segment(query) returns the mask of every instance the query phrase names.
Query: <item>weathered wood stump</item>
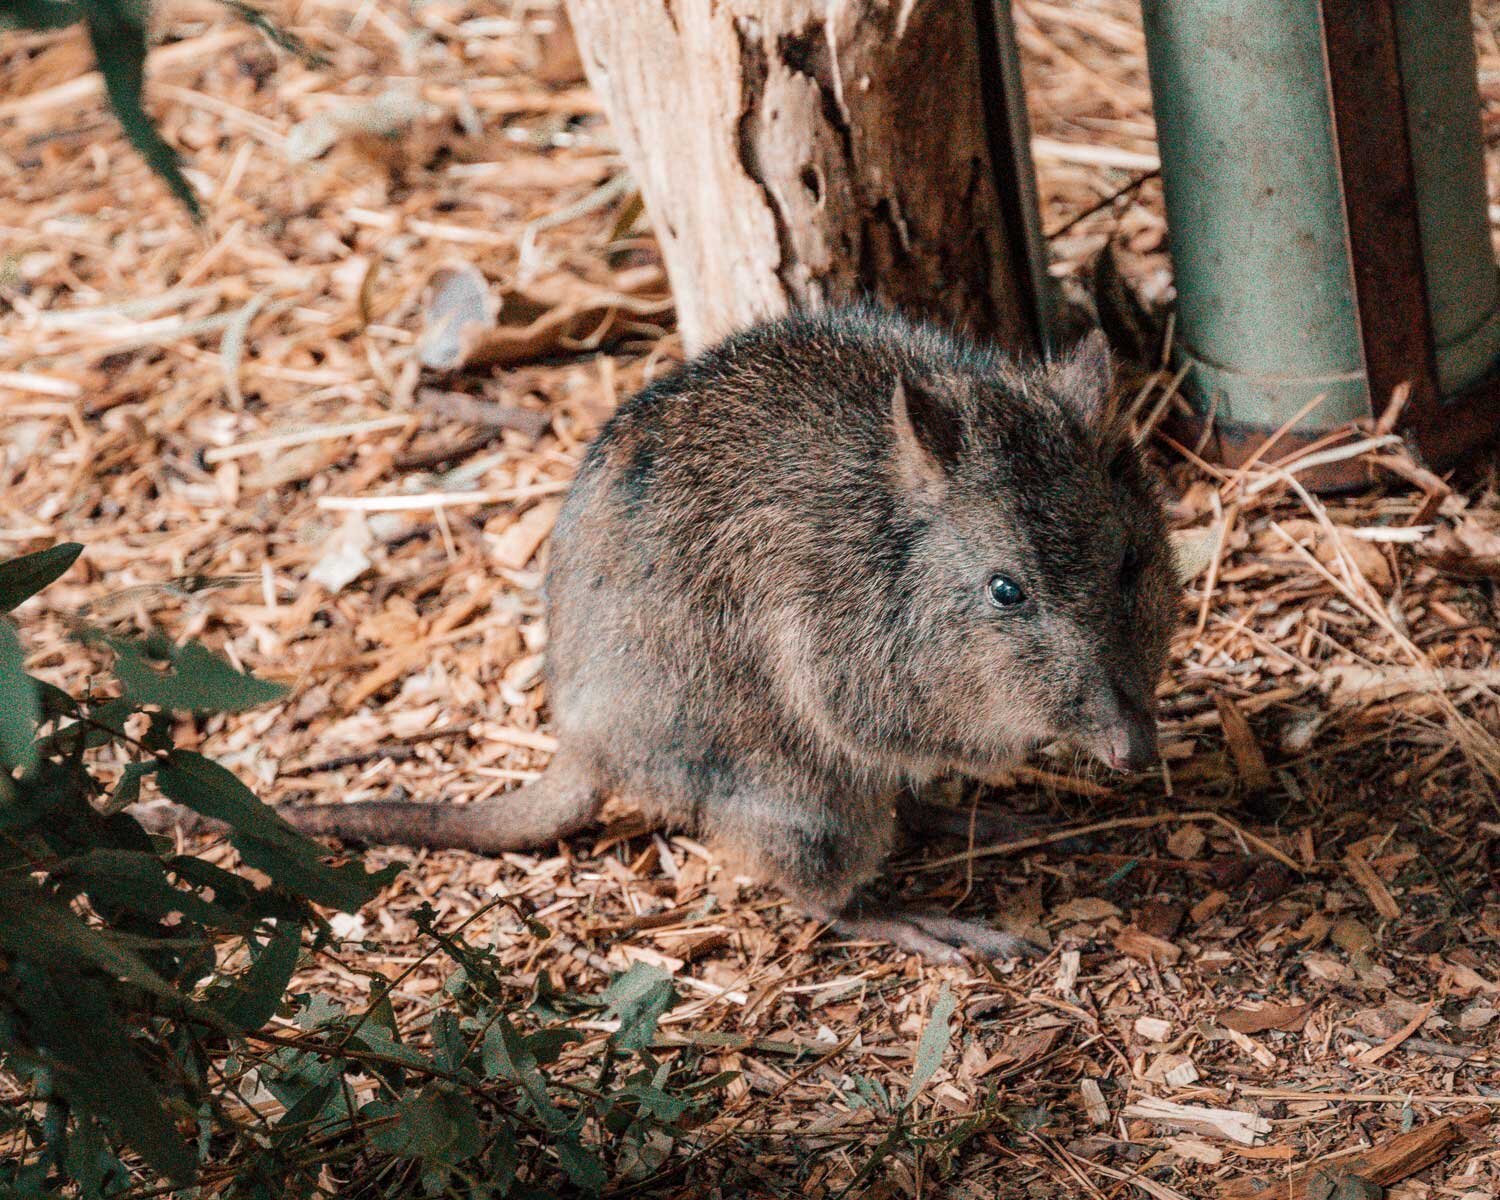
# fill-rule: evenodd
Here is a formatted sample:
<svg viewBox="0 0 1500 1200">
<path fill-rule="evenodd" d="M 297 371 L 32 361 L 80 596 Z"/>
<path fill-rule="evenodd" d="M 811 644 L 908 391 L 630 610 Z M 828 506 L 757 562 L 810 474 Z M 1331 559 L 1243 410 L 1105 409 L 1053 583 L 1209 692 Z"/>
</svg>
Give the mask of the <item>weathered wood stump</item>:
<svg viewBox="0 0 1500 1200">
<path fill-rule="evenodd" d="M 930 0 L 567 0 L 588 77 L 603 99 L 660 240 L 689 351 L 765 315 L 865 295 L 1020 348 L 1031 343 L 1022 291 L 1025 263 L 1016 261 L 998 196 L 986 124 L 980 48 L 993 36 L 984 7 Z"/>
</svg>

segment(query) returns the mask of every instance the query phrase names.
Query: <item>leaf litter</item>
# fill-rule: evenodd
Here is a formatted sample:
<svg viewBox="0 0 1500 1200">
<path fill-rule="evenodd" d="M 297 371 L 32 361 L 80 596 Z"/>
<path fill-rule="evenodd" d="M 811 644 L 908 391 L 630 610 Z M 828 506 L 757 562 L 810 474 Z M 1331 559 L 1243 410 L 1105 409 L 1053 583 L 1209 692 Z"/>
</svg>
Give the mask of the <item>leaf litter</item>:
<svg viewBox="0 0 1500 1200">
<path fill-rule="evenodd" d="M 1500 1103 L 1500 808 L 1496 808 L 1500 690 L 1494 654 L 1500 495 L 1492 462 L 1461 478 L 1437 478 L 1383 428 L 1363 432 L 1374 490 L 1320 501 L 1299 489 L 1296 462 L 1229 473 L 1198 465 L 1161 420 L 1179 403 L 1170 370 L 1127 379 L 1164 467 L 1185 582 L 1182 626 L 1162 694 L 1164 771 L 1125 782 L 1091 774 L 1066 755 L 1016 768 L 990 798 L 1089 834 L 973 857 L 952 844 L 914 852 L 904 888 L 989 918 L 1034 899 L 1054 948 L 1035 965 L 933 969 L 878 946 L 836 943 L 686 836 L 654 836 L 614 808 L 601 839 L 493 859 L 374 850 L 370 865 L 410 865 L 362 915 L 361 944 L 303 964 L 293 985 L 366 1003 L 373 974 L 402 981 L 388 996 L 395 1024 L 421 1038 L 443 989 L 414 917 L 424 904 L 490 942 L 508 971 L 587 995 L 621 971 L 607 1025 L 666 1014 L 653 1045 L 735 1075 L 718 1116 L 645 1170 L 680 1163 L 659 1194 L 837 1196 L 881 1153 L 861 1187 L 881 1196 L 1148 1196 L 1353 1195 L 1361 1178 L 1404 1200 L 1496 1194 L 1500 1144 L 1488 1117 Z M 322 69 L 268 56 L 257 34 L 200 0 L 164 9 L 174 40 L 153 49 L 146 99 L 204 202 L 201 233 L 106 120 L 88 44 L 76 29 L 0 42 L 0 152 L 16 164 L 1 204 L 0 555 L 79 540 L 90 552 L 37 602 L 19 610 L 36 675 L 74 685 L 91 669 L 63 614 L 108 602 L 113 620 L 206 642 L 289 693 L 272 708 L 185 723 L 178 744 L 206 744 L 274 802 L 415 796 L 457 804 L 499 794 L 544 767 L 552 743 L 538 666 L 546 646 L 538 590 L 554 508 L 588 440 L 615 405 L 681 357 L 658 253 L 556 10 L 536 2 L 502 16 L 463 1 L 417 12 L 340 0 L 266 10 L 330 61 Z M 1044 215 L 1064 285 L 1086 291 L 1101 252 L 1147 305 L 1171 298 L 1138 12 L 1122 0 L 1017 0 Z M 467 287 L 456 326 L 433 307 L 447 273 Z M 1500 72 L 1489 4 L 1478 37 L 1482 81 Z M 1500 91 L 1484 83 L 1487 126 L 1500 119 Z M 185 577 L 232 581 L 201 592 L 172 585 Z"/>
</svg>

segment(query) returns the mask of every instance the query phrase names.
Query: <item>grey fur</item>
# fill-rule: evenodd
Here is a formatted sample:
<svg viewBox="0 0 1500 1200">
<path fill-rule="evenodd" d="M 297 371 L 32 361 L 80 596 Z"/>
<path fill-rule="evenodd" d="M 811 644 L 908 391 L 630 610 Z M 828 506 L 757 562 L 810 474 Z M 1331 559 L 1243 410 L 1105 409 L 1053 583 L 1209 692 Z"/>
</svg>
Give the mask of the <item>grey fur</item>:
<svg viewBox="0 0 1500 1200">
<path fill-rule="evenodd" d="M 895 796 L 947 770 L 986 777 L 1040 742 L 1062 738 L 1119 765 L 1143 766 L 1154 755 L 1154 699 L 1174 612 L 1176 584 L 1162 508 L 1138 453 L 1110 414 L 1108 353 L 1097 334 L 1059 365 L 1033 367 L 870 307 L 786 318 L 737 334 L 621 405 L 588 451 L 553 533 L 547 577 L 549 702 L 560 749 L 541 781 L 507 795 L 463 807 L 384 803 L 283 809 L 300 828 L 364 840 L 461 847 L 484 852 L 540 845 L 587 825 L 606 793 L 622 794 L 670 826 L 711 837 L 785 889 L 810 915 L 937 957 L 1014 952 L 1020 943 L 990 929 L 878 905 L 867 890 L 892 844 Z M 997 571 L 1013 577 L 1029 598 L 1014 611 L 995 607 L 985 589 Z"/>
</svg>

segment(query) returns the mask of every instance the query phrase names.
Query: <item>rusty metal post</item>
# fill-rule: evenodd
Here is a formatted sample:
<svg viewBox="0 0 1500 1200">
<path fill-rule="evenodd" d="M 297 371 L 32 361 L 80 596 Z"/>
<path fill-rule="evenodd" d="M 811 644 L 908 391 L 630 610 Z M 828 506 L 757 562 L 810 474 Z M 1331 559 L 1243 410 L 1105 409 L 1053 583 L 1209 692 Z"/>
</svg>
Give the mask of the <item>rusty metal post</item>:
<svg viewBox="0 0 1500 1200">
<path fill-rule="evenodd" d="M 1500 280 L 1492 250 L 1484 170 L 1476 58 L 1467 0 L 1321 0 L 1326 60 L 1357 293 L 1364 356 L 1373 410 L 1382 411 L 1398 385 L 1410 387 L 1402 422 L 1420 452 L 1434 465 L 1447 465 L 1493 437 L 1500 426 L 1500 399 L 1492 379 L 1500 348 Z"/>
<path fill-rule="evenodd" d="M 1305 440 L 1369 413 L 1337 165 L 1330 134 L 1330 101 L 1324 86 L 1317 0 L 1145 0 L 1143 11 L 1177 293 L 1176 350 L 1188 370 L 1183 389 L 1198 409 L 1212 414 L 1224 458 L 1244 458 L 1262 440 L 1321 396 L 1323 400 L 1297 426 Z"/>
</svg>

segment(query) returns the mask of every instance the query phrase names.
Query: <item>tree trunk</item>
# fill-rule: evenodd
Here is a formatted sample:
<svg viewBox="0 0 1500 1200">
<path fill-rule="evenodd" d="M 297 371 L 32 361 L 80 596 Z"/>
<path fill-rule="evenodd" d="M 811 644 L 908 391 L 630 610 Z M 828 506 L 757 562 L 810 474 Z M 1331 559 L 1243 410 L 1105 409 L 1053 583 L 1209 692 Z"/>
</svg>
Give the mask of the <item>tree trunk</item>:
<svg viewBox="0 0 1500 1200">
<path fill-rule="evenodd" d="M 622 153 L 639 186 L 662 247 L 686 347 L 691 352 L 758 318 L 864 295 L 989 337 L 1012 348 L 1036 349 L 1024 242 L 1014 201 L 1003 201 L 995 180 L 1015 165 L 991 159 L 1006 154 L 1008 130 L 995 131 L 998 80 L 987 66 L 995 50 L 990 0 L 567 0 L 589 80 L 604 100 Z"/>
</svg>

